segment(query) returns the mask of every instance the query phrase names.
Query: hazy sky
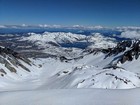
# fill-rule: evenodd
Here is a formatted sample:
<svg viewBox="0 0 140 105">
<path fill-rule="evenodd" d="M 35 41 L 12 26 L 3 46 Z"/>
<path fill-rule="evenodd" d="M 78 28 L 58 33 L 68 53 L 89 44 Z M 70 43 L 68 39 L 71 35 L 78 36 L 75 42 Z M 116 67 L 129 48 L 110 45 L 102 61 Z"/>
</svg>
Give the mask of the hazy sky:
<svg viewBox="0 0 140 105">
<path fill-rule="evenodd" d="M 75 24 L 84 25 L 92 25 L 113 26 L 140 26 L 140 0 L 0 0 L 0 23 L 1 25 L 16 24 L 28 24 L 32 25 L 43 24 L 47 24 L 54 25 L 52 24 L 67 25 L 77 25 Z"/>
</svg>

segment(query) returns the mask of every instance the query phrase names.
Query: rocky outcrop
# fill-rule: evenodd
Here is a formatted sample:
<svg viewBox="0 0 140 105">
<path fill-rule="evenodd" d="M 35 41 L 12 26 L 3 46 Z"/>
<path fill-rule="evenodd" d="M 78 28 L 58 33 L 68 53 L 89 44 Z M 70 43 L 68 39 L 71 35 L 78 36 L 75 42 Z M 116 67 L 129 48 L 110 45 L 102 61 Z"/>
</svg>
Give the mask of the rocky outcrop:
<svg viewBox="0 0 140 105">
<path fill-rule="evenodd" d="M 32 65 L 30 60 L 22 55 L 21 55 L 18 53 L 9 48 L 1 47 L 0 48 L 0 64 L 4 65 L 6 69 L 7 69 L 11 72 L 17 73 L 15 72 L 17 72 L 17 68 L 20 67 L 25 70 L 29 72 L 31 71 L 26 67 L 24 66 L 26 65 L 22 64 L 24 61 L 25 64 Z M 0 72 L 4 74 L 6 74 L 5 70 L 1 69 L 0 68 Z"/>
<path fill-rule="evenodd" d="M 125 51 L 127 49 L 125 48 L 130 48 L 132 44 L 132 41 L 128 40 L 127 41 L 123 41 L 118 43 L 116 47 L 112 48 L 109 48 L 105 50 L 102 50 L 107 53 L 107 56 L 105 57 L 108 57 L 114 54 L 117 54 Z"/>
<path fill-rule="evenodd" d="M 114 59 L 110 64 L 105 67 L 105 69 L 108 68 L 114 68 L 112 69 L 120 68 L 117 66 L 117 62 L 118 64 L 119 62 L 123 64 L 124 63 L 127 61 L 133 61 L 131 60 L 136 59 L 136 61 L 139 57 L 140 53 L 140 40 L 126 40 L 128 41 L 123 41 L 117 44 L 117 46 L 113 48 L 106 49 L 105 54 L 106 52 L 106 57 L 104 59 L 113 55 L 114 57 Z M 115 60 L 116 63 L 113 63 L 114 60 Z M 119 53 L 119 57 L 118 55 Z"/>
</svg>

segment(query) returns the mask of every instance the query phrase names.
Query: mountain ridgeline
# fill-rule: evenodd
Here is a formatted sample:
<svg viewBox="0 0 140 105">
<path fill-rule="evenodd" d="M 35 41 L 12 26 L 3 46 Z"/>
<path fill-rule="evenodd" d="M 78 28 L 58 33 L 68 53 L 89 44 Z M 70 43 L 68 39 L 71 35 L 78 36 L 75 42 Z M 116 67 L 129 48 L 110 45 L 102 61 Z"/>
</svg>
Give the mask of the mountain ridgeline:
<svg viewBox="0 0 140 105">
<path fill-rule="evenodd" d="M 125 63 L 127 61 L 132 61 L 134 59 L 138 59 L 138 58 L 140 54 L 140 40 L 126 40 L 124 41 L 118 42 L 116 46 L 114 47 L 105 49 L 101 48 L 97 48 L 87 49 L 83 50 L 82 54 L 80 56 L 73 58 L 68 58 L 63 55 L 58 55 L 60 56 L 54 55 L 53 55 L 45 53 L 43 54 L 47 54 L 47 58 L 54 56 L 54 58 L 59 58 L 61 62 L 66 61 L 64 62 L 68 62 L 72 60 L 76 60 L 81 59 L 88 54 L 95 53 L 94 54 L 101 52 L 105 54 L 104 60 L 105 59 L 111 56 L 114 56 L 114 59 L 118 61 L 115 63 L 111 62 L 108 66 L 104 67 L 104 69 L 107 68 L 112 68 L 116 69 L 117 68 L 117 64 L 118 62 Z M 32 64 L 32 63 L 26 56 L 26 52 L 25 54 L 21 53 L 23 54 L 18 53 L 13 50 L 9 48 L 3 47 L 1 45 L 0 50 L 0 63 L 5 65 L 6 68 L 12 72 L 17 72 L 17 69 L 15 69 L 19 66 L 25 70 L 29 72 L 31 71 L 25 66 L 21 63 L 23 62 L 31 66 Z M 31 54 L 34 54 L 35 58 L 39 53 L 33 53 L 31 51 Z M 7 73 L 1 68 L 1 73 L 2 71 L 5 75 Z M 43 53 L 41 52 L 40 52 L 41 55 Z M 83 54 L 86 52 L 87 54 Z M 29 51 L 28 53 L 30 53 Z M 118 55 L 120 56 L 117 56 Z"/>
<path fill-rule="evenodd" d="M 89 36 L 70 33 L 60 32 L 44 32 L 43 34 L 29 33 L 25 36 L 21 36 L 17 35 L 11 37 L 11 35 L 5 36 L 0 36 L 8 40 L 1 40 L 0 55 L 0 81 L 5 80 L 12 83 L 16 81 L 21 83 L 28 84 L 28 86 L 36 88 L 52 88 L 84 88 L 95 88 L 118 89 L 124 89 L 140 87 L 140 76 L 139 65 L 140 57 L 139 59 L 140 51 L 140 40 L 129 40 L 119 41 L 112 37 L 104 36 L 99 33 L 94 34 Z M 74 45 L 75 43 L 81 46 L 85 43 L 88 43 L 86 47 L 82 48 Z M 61 44 L 68 44 L 73 46 L 66 47 Z M 19 85 L 18 89 L 24 85 Z M 15 82 L 15 86 L 17 85 Z M 9 86 L 12 84 L 8 84 Z"/>
</svg>

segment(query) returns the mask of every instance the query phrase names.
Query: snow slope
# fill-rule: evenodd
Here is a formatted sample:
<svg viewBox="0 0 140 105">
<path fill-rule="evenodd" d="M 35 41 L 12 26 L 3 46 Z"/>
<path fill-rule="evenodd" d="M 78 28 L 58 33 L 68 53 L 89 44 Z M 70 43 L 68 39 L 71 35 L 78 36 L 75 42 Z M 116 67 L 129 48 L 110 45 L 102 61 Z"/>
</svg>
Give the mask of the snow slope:
<svg viewBox="0 0 140 105">
<path fill-rule="evenodd" d="M 26 73 L 26 71 L 19 67 L 14 67 L 17 69 L 17 73 L 6 72 L 8 74 L 1 78 L 0 79 L 4 85 L 1 85 L 1 90 L 12 90 L 33 89 L 37 89 L 35 88 L 42 89 L 57 89 L 80 88 L 94 88 L 117 89 L 124 89 L 135 88 L 140 87 L 140 81 L 139 62 L 140 58 L 131 60 L 131 62 L 128 57 L 129 57 L 129 52 L 133 49 L 132 47 L 136 48 L 135 44 L 136 46 L 137 41 L 132 41 L 133 43 L 125 41 L 117 44 L 116 47 L 110 48 L 108 45 L 106 49 L 101 45 L 99 43 L 111 43 L 109 38 L 105 38 L 99 34 L 96 33 L 95 35 L 86 37 L 88 41 L 92 42 L 93 41 L 95 42 L 94 47 L 89 47 L 85 49 L 68 48 L 64 48 L 56 46 L 51 46 L 42 51 L 45 53 L 53 54 L 51 55 L 50 55 L 46 58 L 41 58 L 31 59 L 31 61 L 36 65 L 29 65 L 20 60 L 21 63 L 31 70 L 31 73 Z M 69 36 L 67 39 L 72 40 L 70 39 L 76 36 L 80 41 L 79 35 L 78 37 L 77 33 L 76 35 L 71 35 L 72 33 L 65 34 L 57 35 L 61 33 L 44 33 L 44 35 L 32 34 L 31 36 L 27 37 L 21 37 L 27 39 L 28 42 L 30 38 L 31 37 L 35 36 L 35 40 L 31 39 L 35 44 L 38 39 L 44 43 L 45 42 L 50 40 L 48 40 L 43 38 L 43 39 L 36 38 L 36 36 L 43 37 L 52 37 L 52 40 L 56 41 L 56 36 L 60 39 L 64 37 Z M 137 54 L 135 51 L 131 53 Z M 98 47 L 95 47 L 97 43 Z M 25 85 L 29 87 L 25 88 Z M 17 87 L 17 84 L 21 84 L 19 85 Z M 114 45 L 116 44 L 113 41 Z M 49 45 L 47 44 L 42 44 L 45 45 Z M 126 59 L 125 63 L 123 60 L 125 60 Z M 105 39 L 105 41 L 101 40 Z M 6 70 L 6 68 L 2 69 Z M 7 87 L 11 87 L 10 89 Z M 14 77 L 14 80 L 10 80 L 13 79 Z M 133 66 L 130 65 L 133 64 Z M 83 34 L 82 37 L 84 36 Z M 127 56 L 124 55 L 126 54 Z M 16 80 L 21 80 L 19 81 Z"/>
<path fill-rule="evenodd" d="M 3 105 L 139 105 L 140 101 L 139 99 L 140 95 L 139 93 L 140 91 L 139 87 L 138 89 L 124 90 L 113 90 L 95 89 L 60 89 L 44 90 L 26 91 L 19 91 L 5 92 L 1 92 L 0 95 L 0 104 Z"/>
<path fill-rule="evenodd" d="M 127 67 L 125 67 L 123 66 L 127 64 L 127 62 L 121 65 L 121 66 L 125 68 L 121 68 L 121 67 L 116 69 L 110 68 L 102 69 L 105 67 L 114 59 L 114 57 L 110 57 L 106 59 L 104 59 L 105 56 L 101 53 L 95 55 L 91 54 L 84 57 L 84 58 L 77 61 L 71 60 L 73 61 L 65 62 L 60 62 L 59 60 L 55 60 L 49 59 L 50 60 L 45 60 L 44 68 L 48 69 L 46 71 L 44 69 L 42 78 L 43 77 L 46 77 L 41 81 L 46 81 L 38 88 L 43 89 L 56 89 L 75 88 L 97 88 L 116 89 L 124 89 L 140 87 L 140 82 L 139 67 L 137 67 L 139 62 L 139 59 L 133 67 L 136 70 L 131 70 L 132 66 L 131 65 L 127 65 Z"/>
</svg>

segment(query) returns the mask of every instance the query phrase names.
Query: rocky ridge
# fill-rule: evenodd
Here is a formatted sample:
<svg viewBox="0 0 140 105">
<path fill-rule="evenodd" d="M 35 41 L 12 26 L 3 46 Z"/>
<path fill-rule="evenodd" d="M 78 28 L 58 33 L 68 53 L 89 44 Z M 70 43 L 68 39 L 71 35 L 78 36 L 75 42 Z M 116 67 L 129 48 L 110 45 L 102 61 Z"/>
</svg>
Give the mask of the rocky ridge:
<svg viewBox="0 0 140 105">
<path fill-rule="evenodd" d="M 10 71 L 10 72 L 17 73 L 18 68 L 20 67 L 28 72 L 30 72 L 30 70 L 22 63 L 24 62 L 26 64 L 31 66 L 32 64 L 30 60 L 24 56 L 16 52 L 9 48 L 7 48 L 0 46 L 0 65 L 2 65 L 0 69 L 1 76 L 5 76 L 3 75 L 7 74 L 5 70 L 6 69 Z"/>
</svg>

